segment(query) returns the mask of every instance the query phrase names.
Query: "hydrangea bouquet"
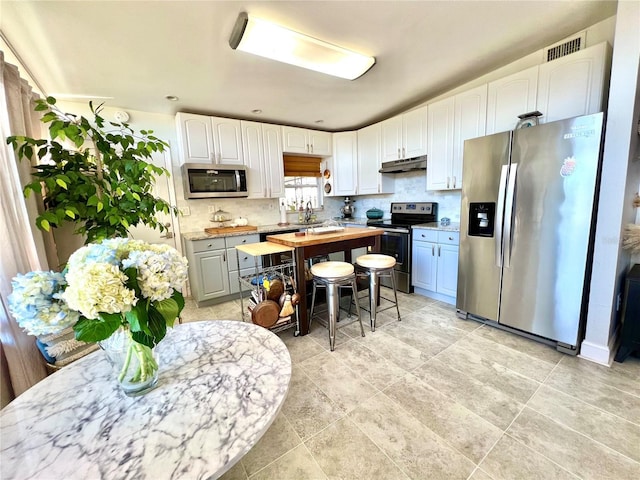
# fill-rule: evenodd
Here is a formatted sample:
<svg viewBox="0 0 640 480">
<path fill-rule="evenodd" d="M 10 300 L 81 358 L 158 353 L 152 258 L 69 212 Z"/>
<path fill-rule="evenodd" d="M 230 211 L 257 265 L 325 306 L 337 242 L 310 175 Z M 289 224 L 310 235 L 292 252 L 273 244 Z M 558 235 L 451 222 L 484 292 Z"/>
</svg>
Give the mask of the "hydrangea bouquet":
<svg viewBox="0 0 640 480">
<path fill-rule="evenodd" d="M 187 260 L 172 247 L 123 238 L 116 238 L 86 245 L 72 254 L 62 274 L 53 272 L 32 272 L 15 278 L 13 284 L 14 289 L 9 298 L 10 310 L 22 328 L 31 334 L 53 333 L 72 325 L 77 340 L 88 342 L 104 342 L 116 337 L 124 349 L 119 378 L 121 384 L 141 385 L 157 377 L 157 364 L 151 349 L 163 339 L 168 327 L 172 327 L 184 306 L 184 299 L 180 290 L 187 277 Z"/>
</svg>

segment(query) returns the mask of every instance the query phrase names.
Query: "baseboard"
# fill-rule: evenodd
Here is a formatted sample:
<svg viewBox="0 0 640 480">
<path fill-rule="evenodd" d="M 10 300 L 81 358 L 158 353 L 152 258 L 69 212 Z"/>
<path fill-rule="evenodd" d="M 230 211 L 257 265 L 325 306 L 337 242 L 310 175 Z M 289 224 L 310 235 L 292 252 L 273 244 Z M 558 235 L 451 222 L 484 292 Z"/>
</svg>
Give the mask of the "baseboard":
<svg viewBox="0 0 640 480">
<path fill-rule="evenodd" d="M 611 337 L 607 346 L 598 345 L 585 340 L 581 344 L 579 357 L 606 366 L 611 366 L 616 352 L 619 345 L 619 338 L 620 326 L 619 324 Z"/>
<path fill-rule="evenodd" d="M 414 294 L 417 294 L 423 296 L 452 305 L 456 306 L 456 298 L 441 294 L 436 292 L 425 290 L 416 286 L 414 289 Z"/>
</svg>

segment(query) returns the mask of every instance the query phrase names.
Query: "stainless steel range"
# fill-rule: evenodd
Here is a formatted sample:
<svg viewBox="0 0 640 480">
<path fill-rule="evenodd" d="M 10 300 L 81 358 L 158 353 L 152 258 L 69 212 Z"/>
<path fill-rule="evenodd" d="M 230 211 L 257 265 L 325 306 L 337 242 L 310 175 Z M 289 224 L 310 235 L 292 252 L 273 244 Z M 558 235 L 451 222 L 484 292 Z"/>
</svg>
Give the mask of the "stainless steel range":
<svg viewBox="0 0 640 480">
<path fill-rule="evenodd" d="M 370 220 L 366 224 L 384 229 L 384 233 L 381 237 L 381 253 L 392 256 L 396 258 L 396 285 L 398 290 L 407 293 L 412 293 L 411 274 L 412 254 L 411 250 L 412 238 L 412 225 L 433 222 L 437 221 L 437 203 L 431 202 L 421 202 L 417 203 L 391 203 L 391 220 Z M 385 286 L 391 287 L 389 279 L 385 278 L 380 282 Z"/>
</svg>

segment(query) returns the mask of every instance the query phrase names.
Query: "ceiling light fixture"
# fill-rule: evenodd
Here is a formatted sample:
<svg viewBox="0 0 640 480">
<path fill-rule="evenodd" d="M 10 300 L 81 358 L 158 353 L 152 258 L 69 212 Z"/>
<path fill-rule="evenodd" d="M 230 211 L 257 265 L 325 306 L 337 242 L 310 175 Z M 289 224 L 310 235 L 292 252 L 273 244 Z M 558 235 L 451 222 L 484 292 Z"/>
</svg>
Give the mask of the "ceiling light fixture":
<svg viewBox="0 0 640 480">
<path fill-rule="evenodd" d="M 231 48 L 236 49 L 282 62 L 327 74 L 351 80 L 358 78 L 370 69 L 375 63 L 375 58 L 359 54 L 271 23 L 264 20 L 248 16 L 247 12 L 240 12 L 229 41 Z"/>
</svg>

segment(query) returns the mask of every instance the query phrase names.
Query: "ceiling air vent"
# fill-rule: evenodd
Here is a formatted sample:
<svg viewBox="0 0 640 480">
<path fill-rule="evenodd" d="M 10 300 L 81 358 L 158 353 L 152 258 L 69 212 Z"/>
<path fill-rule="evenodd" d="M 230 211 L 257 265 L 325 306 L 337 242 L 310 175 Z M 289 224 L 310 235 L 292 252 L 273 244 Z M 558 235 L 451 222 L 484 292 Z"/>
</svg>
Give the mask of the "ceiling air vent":
<svg viewBox="0 0 640 480">
<path fill-rule="evenodd" d="M 576 36 L 566 39 L 559 43 L 546 48 L 544 51 L 545 57 L 545 62 L 549 62 L 581 50 L 585 48 L 586 34 L 586 30 L 577 34 Z"/>
</svg>

